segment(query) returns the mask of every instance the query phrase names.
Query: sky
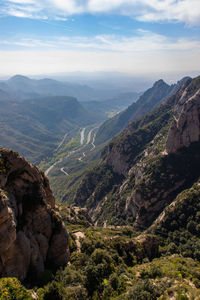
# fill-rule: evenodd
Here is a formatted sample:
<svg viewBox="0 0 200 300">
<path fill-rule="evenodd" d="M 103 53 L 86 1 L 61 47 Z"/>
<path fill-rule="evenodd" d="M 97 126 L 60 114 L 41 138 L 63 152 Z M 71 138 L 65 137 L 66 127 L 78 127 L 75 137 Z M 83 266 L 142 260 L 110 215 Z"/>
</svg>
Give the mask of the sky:
<svg viewBox="0 0 200 300">
<path fill-rule="evenodd" d="M 53 75 L 79 71 L 84 72 L 121 72 L 130 74 L 134 76 L 161 76 L 165 78 L 174 78 L 186 75 L 195 76 L 199 74 L 200 68 L 200 0 L 0 0 L 0 76 L 11 76 L 15 74 L 20 74 L 32 76 L 43 74 Z"/>
</svg>

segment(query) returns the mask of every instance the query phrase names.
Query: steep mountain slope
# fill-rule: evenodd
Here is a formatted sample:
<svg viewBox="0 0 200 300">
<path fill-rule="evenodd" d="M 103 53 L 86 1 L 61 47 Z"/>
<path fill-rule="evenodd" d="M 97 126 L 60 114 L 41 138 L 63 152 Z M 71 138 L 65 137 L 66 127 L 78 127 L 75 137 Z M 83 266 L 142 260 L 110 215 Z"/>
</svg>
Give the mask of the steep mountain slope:
<svg viewBox="0 0 200 300">
<path fill-rule="evenodd" d="M 0 276 L 3 277 L 13 276 L 23 280 L 28 277 L 31 280 L 37 280 L 38 275 L 43 272 L 45 267 L 52 268 L 65 265 L 69 259 L 69 237 L 67 232 L 56 209 L 53 195 L 49 186 L 48 179 L 33 165 L 29 163 L 17 153 L 10 150 L 0 149 L 0 238 Z"/>
<path fill-rule="evenodd" d="M 143 118 L 137 121 L 132 123 L 104 149 L 99 166 L 87 174 L 79 186 L 75 198 L 75 202 L 82 206 L 88 207 L 90 214 L 98 224 L 126 224 L 127 222 L 134 223 L 135 227 L 141 229 L 147 228 L 158 216 L 162 212 L 164 208 L 172 202 L 180 192 L 192 186 L 199 176 L 200 158 L 200 128 L 199 124 L 200 116 L 200 77 L 193 80 L 189 79 L 183 84 L 178 92 L 167 100 L 157 109 Z"/>
<path fill-rule="evenodd" d="M 117 134 L 127 126 L 129 122 L 136 120 L 151 111 L 159 105 L 163 100 L 171 95 L 175 94 L 178 89 L 186 78 L 184 78 L 175 85 L 168 86 L 162 79 L 154 83 L 153 87 L 149 89 L 142 95 L 140 97 L 136 103 L 134 103 L 121 113 L 102 124 L 97 133 L 96 140 L 96 144 L 100 144 L 108 140 Z"/>
<path fill-rule="evenodd" d="M 3 147 L 12 148 L 32 161 L 40 161 L 40 159 L 55 149 L 62 138 L 67 132 L 98 121 L 98 114 L 90 113 L 81 106 L 75 98 L 69 97 L 56 97 L 51 97 L 39 98 L 35 100 L 16 102 L 1 101 L 0 110 L 1 116 L 0 129 L 1 127 L 0 136 L 0 145 Z"/>
</svg>

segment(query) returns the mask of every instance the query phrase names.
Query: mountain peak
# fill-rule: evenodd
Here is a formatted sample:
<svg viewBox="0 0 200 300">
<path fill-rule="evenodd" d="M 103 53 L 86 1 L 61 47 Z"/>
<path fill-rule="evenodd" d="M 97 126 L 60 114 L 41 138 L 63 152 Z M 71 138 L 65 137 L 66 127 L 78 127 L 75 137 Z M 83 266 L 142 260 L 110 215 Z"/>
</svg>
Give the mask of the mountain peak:
<svg viewBox="0 0 200 300">
<path fill-rule="evenodd" d="M 21 80 L 19 81 L 23 80 L 27 80 L 27 81 L 31 80 L 31 79 L 25 76 L 18 74 L 17 74 L 13 76 L 8 80 L 11 81 L 18 81 Z"/>
<path fill-rule="evenodd" d="M 160 87 L 164 85 L 167 86 L 169 85 L 162 79 L 160 79 L 154 83 L 153 87 Z"/>
</svg>

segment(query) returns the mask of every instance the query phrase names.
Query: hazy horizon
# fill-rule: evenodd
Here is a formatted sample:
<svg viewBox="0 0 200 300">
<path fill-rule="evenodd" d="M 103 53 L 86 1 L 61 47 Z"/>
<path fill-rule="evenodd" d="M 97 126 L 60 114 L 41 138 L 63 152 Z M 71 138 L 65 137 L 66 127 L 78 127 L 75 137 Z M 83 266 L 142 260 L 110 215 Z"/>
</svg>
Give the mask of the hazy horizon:
<svg viewBox="0 0 200 300">
<path fill-rule="evenodd" d="M 98 90 L 96 91 L 103 89 L 104 91 L 108 90 L 113 90 L 114 95 L 126 92 L 143 92 L 147 89 L 151 87 L 157 80 L 163 79 L 167 84 L 171 84 L 176 83 L 184 77 L 189 76 L 194 78 L 199 75 L 199 73 L 195 74 L 152 74 L 152 76 L 135 76 L 131 74 L 118 72 L 67 72 L 69 73 L 57 74 L 42 74 L 38 75 L 18 74 L 13 74 L 10 76 L 0 76 L 0 81 L 4 81 L 8 80 L 17 75 L 26 77 L 37 80 L 42 79 L 51 79 L 56 80 L 62 82 L 85 85 L 89 87 Z"/>
</svg>

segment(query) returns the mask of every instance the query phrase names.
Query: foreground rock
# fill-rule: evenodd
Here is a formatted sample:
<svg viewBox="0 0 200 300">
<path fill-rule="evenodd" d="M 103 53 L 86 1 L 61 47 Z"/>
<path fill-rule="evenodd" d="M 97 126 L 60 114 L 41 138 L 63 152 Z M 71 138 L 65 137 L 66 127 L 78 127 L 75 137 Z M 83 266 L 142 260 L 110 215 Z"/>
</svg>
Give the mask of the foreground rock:
<svg viewBox="0 0 200 300">
<path fill-rule="evenodd" d="M 59 215 L 55 209 L 55 201 L 50 188 L 48 180 L 35 166 L 29 163 L 17 153 L 10 150 L 0 149 L 0 276 L 4 277 L 13 276 L 23 280 L 29 275 L 35 279 L 46 267 L 53 268 L 64 265 L 69 261 L 69 237 Z"/>
</svg>

